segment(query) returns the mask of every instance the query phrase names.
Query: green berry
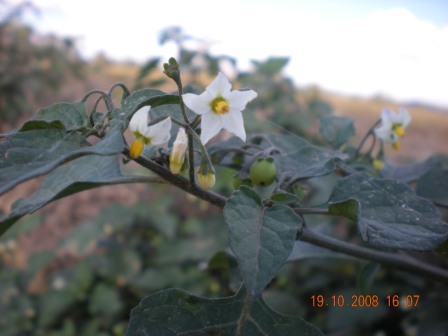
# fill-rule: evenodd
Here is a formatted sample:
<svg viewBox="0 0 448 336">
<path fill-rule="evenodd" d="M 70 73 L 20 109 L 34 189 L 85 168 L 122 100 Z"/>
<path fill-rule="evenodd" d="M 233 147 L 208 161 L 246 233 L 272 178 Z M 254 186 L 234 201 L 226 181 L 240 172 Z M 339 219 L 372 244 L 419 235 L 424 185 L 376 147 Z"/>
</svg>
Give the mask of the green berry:
<svg viewBox="0 0 448 336">
<path fill-rule="evenodd" d="M 277 168 L 274 161 L 273 157 L 261 158 L 259 156 L 250 168 L 249 174 L 250 178 L 255 185 L 267 186 L 273 183 L 276 178 L 277 172 Z"/>
</svg>

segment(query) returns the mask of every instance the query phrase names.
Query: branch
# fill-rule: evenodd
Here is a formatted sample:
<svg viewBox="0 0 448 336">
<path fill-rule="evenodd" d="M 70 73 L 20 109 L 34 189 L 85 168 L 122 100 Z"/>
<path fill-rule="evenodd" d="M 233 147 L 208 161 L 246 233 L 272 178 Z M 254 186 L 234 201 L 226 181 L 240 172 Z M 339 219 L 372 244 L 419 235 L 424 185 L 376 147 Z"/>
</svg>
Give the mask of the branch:
<svg viewBox="0 0 448 336">
<path fill-rule="evenodd" d="M 300 240 L 338 252 L 379 263 L 386 267 L 408 272 L 409 273 L 422 276 L 432 280 L 448 283 L 448 270 L 435 266 L 426 264 L 410 256 L 379 251 L 359 246 L 338 240 L 315 232 L 307 228 L 303 228 L 302 234 Z M 227 198 L 214 192 L 200 188 L 196 184 L 192 185 L 189 180 L 181 176 L 173 174 L 163 166 L 154 161 L 143 157 L 140 157 L 134 161 L 149 169 L 171 184 L 193 195 L 218 207 L 222 208 L 226 205 Z M 129 154 L 127 148 L 123 154 Z"/>
<path fill-rule="evenodd" d="M 425 277 L 432 280 L 437 280 L 443 282 L 448 282 L 448 270 L 431 265 L 426 264 L 408 255 L 396 254 L 374 250 L 345 242 L 320 234 L 307 228 L 303 228 L 303 232 L 300 240 L 338 252 L 380 263 L 386 267 L 407 272 Z"/>
<path fill-rule="evenodd" d="M 163 166 L 152 160 L 140 156 L 139 158 L 135 159 L 135 161 L 144 167 L 150 170 L 158 175 L 166 181 L 175 186 L 201 199 L 221 208 L 223 208 L 225 204 L 227 199 L 223 196 L 216 193 L 212 191 L 206 190 L 199 187 L 195 184 L 191 184 L 189 180 L 181 176 L 173 174 Z M 129 148 L 128 147 L 122 152 L 126 155 L 129 155 Z"/>
</svg>

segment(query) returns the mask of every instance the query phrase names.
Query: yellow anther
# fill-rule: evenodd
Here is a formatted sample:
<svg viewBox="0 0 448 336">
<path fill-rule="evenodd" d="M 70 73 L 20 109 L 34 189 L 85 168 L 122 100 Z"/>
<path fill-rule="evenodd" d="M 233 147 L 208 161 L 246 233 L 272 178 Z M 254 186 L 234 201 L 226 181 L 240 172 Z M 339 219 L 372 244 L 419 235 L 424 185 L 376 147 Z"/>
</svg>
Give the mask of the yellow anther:
<svg viewBox="0 0 448 336">
<path fill-rule="evenodd" d="M 229 105 L 225 99 L 221 97 L 216 97 L 211 103 L 211 107 L 213 111 L 214 112 L 218 114 L 225 114 L 229 112 Z"/>
<path fill-rule="evenodd" d="M 392 143 L 392 146 L 394 150 L 399 150 L 400 146 L 400 144 L 397 140 L 397 142 Z"/>
<path fill-rule="evenodd" d="M 131 145 L 129 152 L 129 156 L 133 159 L 135 159 L 139 157 L 142 153 L 144 149 L 144 145 L 142 141 L 138 140 L 134 140 L 132 144 Z"/>
<path fill-rule="evenodd" d="M 403 137 L 405 134 L 405 129 L 401 124 L 397 124 L 393 126 L 393 130 L 398 137 Z"/>
</svg>

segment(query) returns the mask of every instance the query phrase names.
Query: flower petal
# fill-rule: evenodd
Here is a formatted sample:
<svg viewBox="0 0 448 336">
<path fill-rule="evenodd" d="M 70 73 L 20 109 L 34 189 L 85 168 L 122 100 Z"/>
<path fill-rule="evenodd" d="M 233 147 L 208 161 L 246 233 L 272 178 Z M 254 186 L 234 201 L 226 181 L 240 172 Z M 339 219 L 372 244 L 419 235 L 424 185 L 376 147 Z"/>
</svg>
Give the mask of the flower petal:
<svg viewBox="0 0 448 336">
<path fill-rule="evenodd" d="M 235 90 L 231 92 L 225 97 L 229 102 L 230 108 L 236 109 L 241 111 L 245 109 L 246 106 L 249 102 L 257 97 L 257 93 L 255 91 L 251 90 Z"/>
<path fill-rule="evenodd" d="M 384 108 L 381 115 L 381 119 L 383 126 L 386 125 L 391 125 L 395 123 L 396 123 L 396 118 L 395 113 L 391 110 L 387 108 Z"/>
<path fill-rule="evenodd" d="M 230 132 L 234 133 L 237 136 L 242 140 L 245 141 L 246 139 L 246 134 L 244 126 L 244 122 L 242 114 L 240 110 L 235 109 L 231 109 L 228 114 L 224 115 L 222 118 L 222 122 L 223 128 Z"/>
<path fill-rule="evenodd" d="M 202 114 L 201 123 L 201 140 L 204 145 L 222 129 L 222 117 L 219 116 L 213 113 L 208 113 L 203 115 Z"/>
<path fill-rule="evenodd" d="M 148 113 L 151 107 L 149 106 L 144 106 L 137 111 L 135 112 L 130 121 L 129 127 L 130 127 L 131 132 L 135 133 L 136 132 L 141 133 L 139 134 L 144 134 L 146 131 L 148 123 Z"/>
<path fill-rule="evenodd" d="M 169 140 L 170 136 L 170 132 L 172 124 L 171 118 L 168 117 L 162 121 L 156 124 L 149 127 L 148 126 L 147 132 L 143 135 L 147 138 L 151 139 L 151 145 L 160 145 L 165 143 Z"/>
<path fill-rule="evenodd" d="M 406 109 L 401 108 L 399 111 L 399 116 L 401 120 L 401 122 L 404 128 L 406 128 L 408 126 L 412 119 L 410 115 Z"/>
<path fill-rule="evenodd" d="M 218 96 L 226 97 L 230 92 L 231 88 L 231 84 L 226 77 L 226 76 L 219 72 L 218 76 L 214 79 L 212 83 L 210 83 L 206 90 L 213 98 L 212 99 L 217 97 Z"/>
<path fill-rule="evenodd" d="M 383 125 L 380 127 L 375 129 L 375 134 L 386 143 L 393 143 L 397 141 L 397 137 L 390 127 L 390 125 Z"/>
<path fill-rule="evenodd" d="M 211 110 L 210 103 L 213 99 L 215 97 L 211 97 L 209 92 L 205 91 L 200 95 L 193 94 L 191 93 L 183 94 L 182 97 L 185 105 L 190 109 L 197 114 L 201 115 L 205 113 L 212 112 Z"/>
</svg>

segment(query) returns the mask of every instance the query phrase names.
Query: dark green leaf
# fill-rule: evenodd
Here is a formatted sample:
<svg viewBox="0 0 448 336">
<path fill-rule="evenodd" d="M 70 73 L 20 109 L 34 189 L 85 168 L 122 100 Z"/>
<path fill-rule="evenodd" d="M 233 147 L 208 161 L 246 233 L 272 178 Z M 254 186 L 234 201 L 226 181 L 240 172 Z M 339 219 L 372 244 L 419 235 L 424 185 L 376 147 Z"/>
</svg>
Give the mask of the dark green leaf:
<svg viewBox="0 0 448 336">
<path fill-rule="evenodd" d="M 347 199 L 346 201 L 330 204 L 329 208 L 329 212 L 333 215 L 338 216 L 342 216 L 350 219 L 354 221 L 356 221 L 357 220 L 360 209 L 360 204 L 358 200 L 354 199 Z"/>
<path fill-rule="evenodd" d="M 275 201 L 275 202 L 288 204 L 298 202 L 298 200 L 299 200 L 297 196 L 293 194 L 282 192 L 281 193 L 277 193 L 272 195 L 271 198 L 271 200 Z"/>
<path fill-rule="evenodd" d="M 238 262 L 245 285 L 250 295 L 254 297 L 258 296 L 272 279 L 291 253 L 295 239 L 297 231 L 301 229 L 302 220 L 287 206 L 280 204 L 275 204 L 271 207 L 265 207 L 255 191 L 242 185 L 239 190 L 233 193 L 227 202 L 224 209 L 224 216 L 228 226 L 229 244 Z"/>
<path fill-rule="evenodd" d="M 39 110 L 33 117 L 30 121 L 48 121 L 46 122 L 60 121 L 64 125 L 65 129 L 70 131 L 75 130 L 81 130 L 87 127 L 89 122 L 89 119 L 83 103 L 58 103 L 50 106 L 46 108 Z M 27 122 L 22 128 L 26 128 Z"/>
<path fill-rule="evenodd" d="M 254 301 L 245 314 L 243 310 L 246 302 L 244 290 L 240 290 L 238 294 L 229 298 L 207 299 L 191 295 L 181 290 L 175 289 L 168 289 L 154 294 L 142 300 L 140 304 L 131 311 L 131 315 L 126 335 L 133 336 L 153 335 L 218 336 L 233 336 L 238 335 L 237 331 L 239 325 L 240 335 L 249 336 L 267 335 L 274 336 L 295 335 L 306 336 L 323 335 L 318 329 L 299 317 L 287 316 L 274 311 L 264 303 L 261 298 Z"/>
<path fill-rule="evenodd" d="M 332 147 L 336 149 L 339 148 L 347 142 L 355 133 L 353 123 L 353 119 L 349 117 L 341 117 L 330 115 L 325 117 L 320 120 L 320 133 L 324 138 L 324 139 L 330 143 Z"/>
<path fill-rule="evenodd" d="M 79 157 L 87 155 L 112 155 L 121 153 L 124 147 L 123 138 L 123 127 L 121 122 L 115 122 L 104 139 L 103 139 L 91 147 L 77 132 L 68 132 L 63 129 L 50 127 L 48 128 L 31 130 L 24 132 L 15 132 L 7 134 L 5 138 L 0 144 L 0 194 L 27 180 L 47 173 L 54 169 L 58 166 Z"/>
<path fill-rule="evenodd" d="M 343 159 L 347 156 L 341 153 L 312 145 L 298 136 L 290 135 L 272 135 L 268 137 L 272 144 L 281 152 L 271 155 L 273 156 L 281 174 L 287 174 L 292 179 L 306 179 L 312 177 L 327 175 L 333 172 L 335 168 L 335 158 Z"/>
<path fill-rule="evenodd" d="M 289 262 L 306 259 L 330 258 L 344 259 L 351 258 L 346 255 L 334 252 L 328 249 L 317 246 L 310 243 L 305 242 L 301 241 L 295 241 L 293 249 L 287 260 Z"/>
<path fill-rule="evenodd" d="M 112 317 L 119 313 L 122 308 L 122 304 L 116 288 L 111 286 L 104 283 L 99 283 L 94 289 L 90 299 L 88 310 L 94 316 L 108 317 Z"/>
<path fill-rule="evenodd" d="M 374 280 L 377 273 L 380 268 L 380 264 L 372 262 L 369 262 L 365 265 L 364 265 L 358 275 L 357 281 L 358 283 L 358 287 L 362 292 L 366 292 L 371 289 Z"/>
<path fill-rule="evenodd" d="M 123 99 L 121 108 L 116 110 L 112 115 L 112 119 L 119 119 L 128 122 L 134 113 L 139 109 L 145 106 L 151 106 L 152 108 L 168 104 L 179 104 L 179 98 L 177 95 L 173 95 L 167 94 L 159 90 L 143 89 L 135 92 Z"/>
<path fill-rule="evenodd" d="M 448 207 L 448 169 L 443 169 L 440 167 L 435 167 L 422 176 L 418 181 L 416 189 L 416 193 L 420 196 L 427 198 L 431 200 L 436 204 Z"/>
<path fill-rule="evenodd" d="M 403 166 L 394 166 L 386 161 L 384 169 L 381 172 L 382 177 L 389 179 L 393 179 L 405 183 L 407 183 L 415 181 L 432 169 L 434 169 L 438 167 L 442 167 L 442 161 L 437 157 L 430 157 L 424 161 L 416 163 Z"/>
<path fill-rule="evenodd" d="M 448 224 L 441 219 L 437 209 L 430 201 L 417 196 L 409 186 L 394 180 L 376 179 L 364 174 L 357 173 L 344 178 L 338 181 L 330 198 L 330 212 L 337 215 L 344 215 L 349 218 L 354 219 L 355 209 L 357 213 L 356 218 L 359 232 L 363 241 L 371 245 L 382 247 L 424 251 L 434 249 L 441 243 L 448 238 Z"/>
<path fill-rule="evenodd" d="M 10 226 L 24 215 L 35 211 L 53 201 L 80 191 L 102 186 L 107 185 L 126 183 L 142 182 L 145 178 L 134 176 L 123 176 L 120 171 L 118 158 L 114 156 L 96 156 L 93 155 L 80 158 L 60 167 L 48 175 L 38 190 L 28 198 L 20 199 L 14 203 L 11 212 L 4 216 L 0 216 L 0 235 L 7 230 Z"/>
</svg>

